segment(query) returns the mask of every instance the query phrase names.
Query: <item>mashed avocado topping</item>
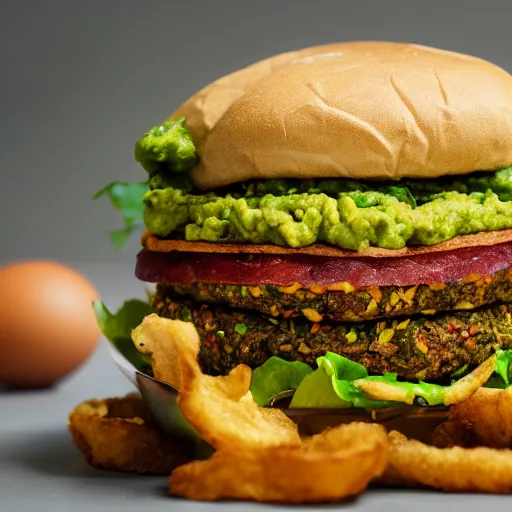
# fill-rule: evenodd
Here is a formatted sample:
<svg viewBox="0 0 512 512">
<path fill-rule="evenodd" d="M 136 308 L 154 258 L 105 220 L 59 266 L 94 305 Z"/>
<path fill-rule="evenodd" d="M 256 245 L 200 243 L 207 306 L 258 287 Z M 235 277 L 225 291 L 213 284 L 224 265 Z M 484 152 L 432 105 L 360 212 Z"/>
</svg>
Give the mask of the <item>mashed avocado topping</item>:
<svg viewBox="0 0 512 512">
<path fill-rule="evenodd" d="M 184 126 L 185 118 L 177 120 L 168 120 L 161 125 L 153 128 L 144 134 L 135 145 L 135 158 L 150 175 L 163 169 L 175 172 L 183 172 L 188 170 L 195 165 L 197 158 L 195 146 L 188 131 Z"/>
<path fill-rule="evenodd" d="M 392 195 L 373 191 L 339 193 L 337 198 L 323 193 L 307 193 L 278 196 L 268 194 L 262 197 L 237 198 L 229 194 L 223 197 L 214 194 L 198 195 L 170 187 L 148 191 L 143 198 L 145 204 L 144 221 L 148 229 L 157 236 L 179 238 L 194 241 L 235 243 L 247 242 L 257 244 L 268 243 L 297 248 L 320 242 L 331 244 L 345 249 L 361 250 L 369 246 L 397 249 L 410 245 L 431 245 L 464 234 L 512 228 L 512 202 L 501 201 L 499 195 L 490 190 L 468 194 L 454 191 L 438 193 L 428 202 L 414 207 Z M 360 207 L 362 199 L 367 203 Z"/>
<path fill-rule="evenodd" d="M 512 167 L 494 172 L 475 172 L 464 176 L 448 177 L 432 180 L 362 181 L 347 179 L 293 179 L 253 180 L 210 191 L 198 191 L 192 184 L 188 171 L 196 165 L 198 158 L 195 146 L 183 119 L 168 121 L 146 132 L 136 144 L 135 157 L 149 175 L 147 181 L 133 189 L 133 184 L 124 184 L 131 192 L 124 195 L 132 199 L 135 190 L 142 208 L 127 206 L 131 227 L 138 225 L 134 212 L 151 233 L 161 237 L 206 242 L 270 244 L 300 248 L 317 242 L 330 244 L 345 249 L 360 250 L 372 246 L 393 249 L 414 245 L 432 245 L 460 235 L 512 228 Z M 122 212 L 124 207 L 118 200 L 121 183 L 104 189 L 105 193 L 117 191 L 117 196 L 110 199 Z"/>
</svg>

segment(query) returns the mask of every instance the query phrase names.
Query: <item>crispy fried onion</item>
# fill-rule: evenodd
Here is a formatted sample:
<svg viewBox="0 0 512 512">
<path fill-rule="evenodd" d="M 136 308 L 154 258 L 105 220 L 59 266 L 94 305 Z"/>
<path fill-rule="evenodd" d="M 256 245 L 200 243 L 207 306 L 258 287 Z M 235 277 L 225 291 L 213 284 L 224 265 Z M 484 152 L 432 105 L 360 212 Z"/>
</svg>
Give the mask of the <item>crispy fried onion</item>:
<svg viewBox="0 0 512 512">
<path fill-rule="evenodd" d="M 78 405 L 69 415 L 68 426 L 75 446 L 84 456 L 88 464 L 96 468 L 117 471 L 159 474 L 168 474 L 176 467 L 192 459 L 192 447 L 162 434 L 154 424 L 144 403 L 140 396 L 131 394 L 123 398 L 112 398 L 101 400 L 89 400 Z"/>
<path fill-rule="evenodd" d="M 444 405 L 448 405 L 456 404 L 469 398 L 486 383 L 495 370 L 497 355 L 493 354 L 470 373 L 457 381 L 446 390 L 444 401 Z M 406 403 L 410 405 L 414 404 L 415 394 L 407 390 L 382 381 L 371 381 L 363 379 L 354 380 L 354 385 L 360 389 L 370 398 L 374 400 L 393 401 Z"/>
<path fill-rule="evenodd" d="M 398 432 L 392 431 L 389 435 L 392 446 L 388 465 L 383 475 L 377 480 L 382 484 L 401 487 L 409 487 L 426 486 L 446 491 L 459 492 L 508 493 L 512 491 L 512 452 L 508 450 L 498 450 L 486 447 L 464 448 L 456 446 L 449 448 L 439 448 L 427 445 L 415 440 L 408 439 Z"/>
<path fill-rule="evenodd" d="M 388 445 L 384 430 L 380 425 L 364 423 L 352 423 L 324 431 L 316 436 L 305 439 L 299 447 L 279 446 L 273 449 L 256 449 L 248 445 L 233 446 L 232 451 L 218 451 L 209 460 L 192 462 L 174 470 L 170 482 L 172 493 L 197 500 L 240 499 L 250 499 L 258 501 L 296 503 L 336 501 L 344 497 L 362 492 L 370 480 L 383 471 L 388 457 Z"/>
<path fill-rule="evenodd" d="M 334 501 L 363 491 L 371 480 L 382 473 L 387 462 L 389 445 L 385 429 L 379 425 L 356 423 L 340 426 L 306 439 L 300 439 L 297 425 L 280 410 L 257 407 L 250 390 L 251 368 L 240 364 L 226 376 L 215 377 L 203 374 L 198 364 L 199 340 L 196 330 L 190 323 L 169 320 L 150 314 L 132 333 L 133 342 L 140 351 L 163 361 L 173 356 L 178 363 L 155 365 L 157 378 L 166 382 L 179 382 L 178 402 L 185 417 L 217 451 L 209 460 L 192 462 L 174 470 L 170 479 L 170 493 L 197 500 L 238 499 L 251 499 L 259 501 L 300 503 Z"/>
<path fill-rule="evenodd" d="M 178 403 L 185 417 L 197 430 L 203 439 L 217 450 L 222 449 L 230 450 L 233 446 L 270 447 L 280 445 L 296 446 L 301 443 L 295 423 L 278 409 L 265 409 L 257 406 L 249 389 L 252 372 L 248 366 L 240 365 L 234 368 L 228 375 L 216 377 L 203 374 L 197 361 L 199 349 L 199 337 L 193 325 L 186 322 L 165 319 L 153 314 L 144 319 L 142 323 L 132 332 L 132 337 L 137 348 L 145 354 L 152 354 L 153 366 L 156 378 L 165 382 L 178 384 L 179 394 Z"/>
<path fill-rule="evenodd" d="M 451 407 L 448 420 L 440 425 L 434 432 L 432 440 L 433 444 L 440 448 L 455 446 L 471 447 L 482 446 L 499 449 L 512 448 L 512 387 L 506 390 L 485 388 L 481 388 L 470 397 L 470 398 Z"/>
</svg>

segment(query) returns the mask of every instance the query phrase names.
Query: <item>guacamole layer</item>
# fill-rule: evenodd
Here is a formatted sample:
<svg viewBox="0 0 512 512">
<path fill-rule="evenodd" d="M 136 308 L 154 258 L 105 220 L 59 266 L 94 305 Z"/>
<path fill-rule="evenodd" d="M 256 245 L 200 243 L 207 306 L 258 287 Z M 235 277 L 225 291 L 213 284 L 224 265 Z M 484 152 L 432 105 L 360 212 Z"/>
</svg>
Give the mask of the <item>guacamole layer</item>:
<svg viewBox="0 0 512 512">
<path fill-rule="evenodd" d="M 185 188 L 166 187 L 152 189 L 144 195 L 144 224 L 156 236 L 198 241 L 233 243 L 274 244 L 296 248 L 304 247 L 316 243 L 326 243 L 345 249 L 361 250 L 370 246 L 393 249 L 414 245 L 432 245 L 461 235 L 512 228 L 512 201 L 508 201 L 508 195 L 499 190 L 449 190 L 427 194 L 428 185 L 438 188 L 443 184 L 426 182 L 423 187 L 416 183 L 417 191 L 406 186 L 396 187 L 389 192 L 383 187 L 379 190 L 360 190 L 344 191 L 288 193 L 284 194 L 247 195 L 229 191 L 223 194 L 216 192 L 201 194 Z M 492 175 L 505 174 L 512 192 L 511 168 Z"/>
</svg>

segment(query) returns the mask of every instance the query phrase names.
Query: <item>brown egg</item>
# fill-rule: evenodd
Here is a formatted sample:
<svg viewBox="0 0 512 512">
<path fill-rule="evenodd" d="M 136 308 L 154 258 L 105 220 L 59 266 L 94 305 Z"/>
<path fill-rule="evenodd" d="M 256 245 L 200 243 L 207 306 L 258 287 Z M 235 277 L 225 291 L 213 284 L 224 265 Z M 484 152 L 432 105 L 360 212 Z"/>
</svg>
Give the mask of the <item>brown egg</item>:
<svg viewBox="0 0 512 512">
<path fill-rule="evenodd" d="M 46 387 L 58 381 L 82 364 L 95 349 L 101 336 L 96 322 L 91 302 L 98 298 L 98 293 L 92 284 L 83 276 L 73 269 L 58 263 L 41 261 L 28 261 L 19 263 L 14 263 L 0 269 L 0 382 L 9 386 L 24 388 Z"/>
</svg>

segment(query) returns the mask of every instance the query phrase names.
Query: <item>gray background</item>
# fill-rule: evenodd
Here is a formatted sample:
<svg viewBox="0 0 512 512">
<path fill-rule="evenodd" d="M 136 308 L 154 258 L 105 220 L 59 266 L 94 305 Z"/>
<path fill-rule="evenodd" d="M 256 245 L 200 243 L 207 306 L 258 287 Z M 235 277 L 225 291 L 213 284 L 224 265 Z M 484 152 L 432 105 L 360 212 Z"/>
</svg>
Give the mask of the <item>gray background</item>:
<svg viewBox="0 0 512 512">
<path fill-rule="evenodd" d="M 119 226 L 121 221 L 106 199 L 93 202 L 92 194 L 112 180 L 142 180 L 146 176 L 133 159 L 133 144 L 142 133 L 169 115 L 179 104 L 205 84 L 226 73 L 273 54 L 310 45 L 353 39 L 411 41 L 484 56 L 509 70 L 512 66 L 510 26 L 512 2 L 487 0 L 401 1 L 320 1 L 166 0 L 158 1 L 108 0 L 0 1 L 0 96 L 1 100 L 0 145 L 0 221 L 1 259 L 6 260 L 37 257 L 73 261 L 132 262 L 139 243 L 136 236 L 120 253 L 111 249 L 106 232 Z"/>
</svg>

